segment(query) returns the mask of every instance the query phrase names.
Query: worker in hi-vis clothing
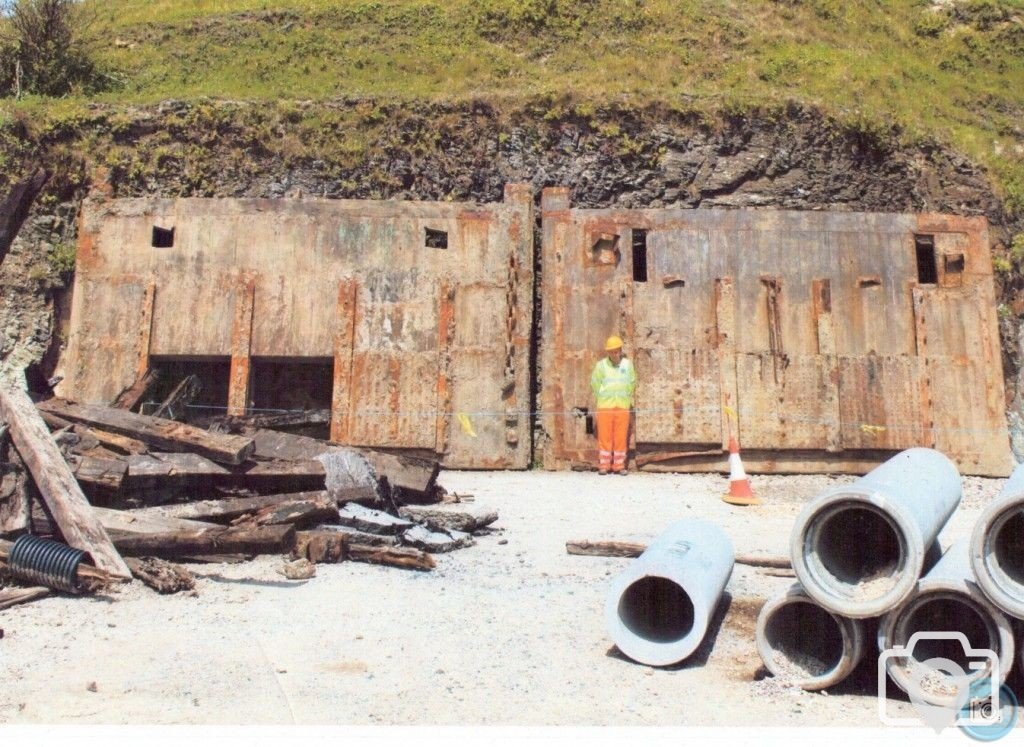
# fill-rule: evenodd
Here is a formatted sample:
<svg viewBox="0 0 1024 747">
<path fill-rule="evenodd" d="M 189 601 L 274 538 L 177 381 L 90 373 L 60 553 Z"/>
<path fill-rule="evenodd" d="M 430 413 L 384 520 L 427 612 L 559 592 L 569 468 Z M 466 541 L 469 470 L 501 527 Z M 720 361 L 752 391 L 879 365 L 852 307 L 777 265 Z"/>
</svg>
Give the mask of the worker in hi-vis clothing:
<svg viewBox="0 0 1024 747">
<path fill-rule="evenodd" d="M 597 431 L 599 454 L 599 474 L 604 475 L 610 472 L 623 475 L 627 475 L 626 464 L 629 429 L 633 394 L 635 389 L 636 375 L 631 361 L 624 356 L 622 350 L 623 342 L 619 336 L 610 336 L 605 343 L 606 356 L 597 362 L 591 376 L 591 386 L 597 402 Z"/>
</svg>

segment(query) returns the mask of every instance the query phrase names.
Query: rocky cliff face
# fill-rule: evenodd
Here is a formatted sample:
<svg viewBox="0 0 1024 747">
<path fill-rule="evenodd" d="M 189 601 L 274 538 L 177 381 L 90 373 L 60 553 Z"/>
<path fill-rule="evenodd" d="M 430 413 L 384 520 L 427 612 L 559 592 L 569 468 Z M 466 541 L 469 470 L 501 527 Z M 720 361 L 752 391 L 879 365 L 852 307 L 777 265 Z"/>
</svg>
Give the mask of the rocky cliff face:
<svg viewBox="0 0 1024 747">
<path fill-rule="evenodd" d="M 0 271 L 0 369 L 8 374 L 45 357 L 54 340 L 54 316 L 69 279 L 61 260 L 75 241 L 74 215 L 87 188 L 103 188 L 115 196 L 230 196 L 499 201 L 506 182 L 528 182 L 537 190 L 552 185 L 571 186 L 573 204 L 584 207 L 711 206 L 897 212 L 941 212 L 988 216 L 995 253 L 1004 252 L 1011 236 L 1024 230 L 1007 216 L 985 175 L 970 162 L 931 143 L 903 144 L 898 132 L 856 129 L 799 106 L 773 113 L 709 117 L 667 110 L 594 111 L 528 106 L 503 111 L 491 105 L 379 105 L 356 100 L 300 105 L 284 113 L 279 105 L 165 103 L 155 108 L 113 112 L 96 109 L 94 117 L 35 142 L 21 142 L 21 164 L 67 155 L 70 142 L 77 149 L 82 168 L 61 168 L 61 174 L 85 174 L 80 184 L 55 186 L 59 198 L 39 202 Z M 1019 385 L 1021 334 L 1013 314 L 1003 314 L 1002 336 L 1008 398 L 1018 411 L 1024 382 Z M 369 115 L 318 129 L 307 124 L 319 107 L 336 112 L 370 109 Z M 1009 310 L 1020 284 L 1007 277 L 1001 294 Z"/>
</svg>

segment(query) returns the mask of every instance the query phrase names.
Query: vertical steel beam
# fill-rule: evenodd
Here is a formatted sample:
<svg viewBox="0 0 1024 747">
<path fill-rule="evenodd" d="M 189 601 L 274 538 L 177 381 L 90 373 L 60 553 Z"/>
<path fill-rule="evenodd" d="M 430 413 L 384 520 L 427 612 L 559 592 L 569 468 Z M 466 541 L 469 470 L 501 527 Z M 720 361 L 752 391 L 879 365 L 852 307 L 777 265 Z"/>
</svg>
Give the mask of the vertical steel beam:
<svg viewBox="0 0 1024 747">
<path fill-rule="evenodd" d="M 562 371 L 565 364 L 565 305 L 568 299 L 565 286 L 564 265 L 570 259 L 565 256 L 571 223 L 570 190 L 564 187 L 551 187 L 543 189 L 541 203 L 542 219 L 543 283 L 544 299 L 542 328 L 545 333 L 542 357 L 542 424 L 545 431 L 552 436 L 552 442 L 545 454 L 544 466 L 548 469 L 557 469 L 565 466 L 566 430 L 565 424 L 567 418 L 562 376 Z"/>
<path fill-rule="evenodd" d="M 838 452 L 842 450 L 839 378 L 838 359 L 836 355 L 836 346 L 834 322 L 832 313 L 831 284 L 830 279 L 815 279 L 812 284 L 812 306 L 816 330 L 818 355 L 826 358 L 829 374 L 825 382 L 825 402 L 829 416 L 826 427 L 826 440 L 824 447 L 827 452 Z"/>
<path fill-rule="evenodd" d="M 228 400 L 228 415 L 243 416 L 247 411 L 251 385 L 251 347 L 255 292 L 255 277 L 251 275 L 242 275 L 236 288 L 234 321 L 231 337 L 231 358 Z"/>
<path fill-rule="evenodd" d="M 736 302 L 734 280 L 730 277 L 715 279 L 715 307 L 720 379 L 722 450 L 728 450 L 731 428 L 730 417 L 726 408 L 731 408 L 736 414 L 736 437 L 740 437 L 739 407 L 738 396 L 736 353 Z"/>
<path fill-rule="evenodd" d="M 151 279 L 146 287 L 143 299 L 143 305 L 140 326 L 136 373 L 136 380 L 140 380 L 149 371 L 151 340 L 155 305 L 156 287 L 156 281 Z"/>
<path fill-rule="evenodd" d="M 358 284 L 354 279 L 348 278 L 338 282 L 336 323 L 335 328 L 331 425 L 330 440 L 337 443 L 348 443 L 350 431 L 350 407 L 352 391 L 352 368 Z"/>
<path fill-rule="evenodd" d="M 446 454 L 448 429 L 451 421 L 451 358 L 450 349 L 455 329 L 455 291 L 448 280 L 443 280 L 440 289 L 438 311 L 438 365 L 435 431 L 435 451 L 440 454 Z"/>
</svg>

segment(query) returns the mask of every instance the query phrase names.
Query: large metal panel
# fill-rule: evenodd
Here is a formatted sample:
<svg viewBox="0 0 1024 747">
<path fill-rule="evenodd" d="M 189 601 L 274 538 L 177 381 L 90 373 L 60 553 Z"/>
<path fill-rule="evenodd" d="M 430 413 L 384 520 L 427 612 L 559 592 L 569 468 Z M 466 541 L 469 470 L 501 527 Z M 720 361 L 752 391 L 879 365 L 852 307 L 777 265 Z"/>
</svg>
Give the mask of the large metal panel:
<svg viewBox="0 0 1024 747">
<path fill-rule="evenodd" d="M 1000 411 L 994 409 L 983 361 L 958 357 L 927 357 L 925 362 L 927 375 L 930 381 L 931 409 L 935 425 L 935 448 L 948 454 L 955 454 L 962 470 L 971 474 L 1001 474 L 1009 467 L 1005 449 L 1000 447 L 1008 441 L 1008 433 Z"/>
<path fill-rule="evenodd" d="M 234 271 L 214 272 L 201 272 L 193 268 L 180 269 L 159 276 L 153 320 L 153 330 L 150 353 L 154 355 L 173 356 L 212 356 L 221 355 L 230 350 L 232 321 L 235 307 L 235 297 L 238 287 L 238 276 Z"/>
<path fill-rule="evenodd" d="M 331 436 L 341 442 L 435 451 L 448 467 L 473 466 L 483 453 L 509 467 L 527 467 L 530 460 L 530 418 L 521 414 L 507 419 L 504 412 L 528 409 L 533 257 L 532 193 L 527 185 L 507 185 L 504 202 L 493 204 L 301 199 L 146 199 L 88 201 L 82 210 L 77 277 L 83 288 L 73 305 L 69 348 L 60 365 L 79 374 L 67 376 L 60 393 L 83 401 L 106 402 L 131 383 L 150 356 L 232 356 L 229 411 L 241 414 L 250 406 L 248 391 L 252 356 L 281 359 L 318 357 L 334 359 Z M 507 427 L 484 430 L 462 455 L 463 442 L 452 437 L 459 426 L 451 410 L 455 400 L 468 410 L 491 409 Z M 152 323 L 142 335 L 137 304 L 118 290 L 118 278 L 129 275 L 155 283 Z M 93 330 L 126 327 L 105 337 L 112 351 L 100 352 Z M 155 228 L 165 229 L 170 246 L 154 246 Z M 108 301 L 84 303 L 88 294 Z M 126 362 L 111 371 L 110 359 Z"/>
<path fill-rule="evenodd" d="M 83 401 L 107 404 L 120 393 L 117 382 L 134 380 L 140 359 L 139 346 L 147 332 L 152 310 L 147 311 L 146 304 L 153 302 L 147 295 L 148 280 L 134 276 L 122 276 L 97 282 L 86 276 L 76 278 L 72 314 L 83 320 L 84 333 L 70 338 L 67 356 L 75 363 L 64 370 L 64 377 L 77 388 Z M 102 361 L 102 376 L 94 369 L 98 361 Z"/>
<path fill-rule="evenodd" d="M 460 465 L 467 468 L 480 469 L 507 469 L 515 466 L 513 455 L 507 448 L 495 448 L 495 443 L 505 446 L 518 444 L 519 435 L 515 425 L 525 417 L 514 407 L 510 407 L 499 391 L 487 384 L 503 375 L 501 359 L 482 351 L 463 350 L 452 363 L 452 378 L 464 383 L 453 395 L 451 406 L 450 451 L 460 455 Z"/>
<path fill-rule="evenodd" d="M 358 288 L 352 360 L 351 397 L 348 406 L 349 439 L 352 443 L 367 446 L 391 446 L 397 448 L 435 448 L 437 438 L 440 301 L 434 278 L 414 267 L 410 269 L 376 270 L 365 274 Z"/>
<path fill-rule="evenodd" d="M 737 374 L 739 397 L 739 427 L 744 447 L 758 449 L 806 449 L 823 448 L 838 425 L 829 395 L 829 382 L 834 362 L 830 356 L 776 356 L 765 354 L 737 354 Z"/>
<path fill-rule="evenodd" d="M 353 355 L 353 396 L 349 404 L 350 442 L 357 445 L 402 448 L 421 448 L 433 450 L 436 442 L 437 396 L 437 354 L 428 352 L 398 354 L 383 352 L 365 351 Z"/>
<path fill-rule="evenodd" d="M 923 365 L 919 358 L 908 356 L 877 356 L 859 357 L 841 356 L 839 360 L 839 375 L 841 442 L 844 449 L 885 450 L 901 450 L 915 446 L 933 446 L 934 435 L 927 418 L 927 398 L 922 402 L 922 390 L 926 382 L 922 381 Z"/>
<path fill-rule="evenodd" d="M 928 356 L 980 362 L 970 375 L 958 369 L 944 374 L 956 392 L 971 375 L 984 403 L 962 400 L 983 426 L 969 442 L 949 436 L 950 455 L 965 469 L 1004 475 L 1009 466 L 994 298 L 985 219 L 927 215 L 703 209 L 573 209 L 566 188 L 549 188 L 543 194 L 542 392 L 545 466 L 560 467 L 592 459 L 593 445 L 580 420 L 558 415 L 590 402 L 586 379 L 604 335 L 621 330 L 628 352 L 635 351 L 638 375 L 636 436 L 642 464 L 655 469 L 706 469 L 724 466 L 724 456 L 709 447 L 723 433 L 728 406 L 739 410 L 739 432 L 748 465 L 765 470 L 858 471 L 899 448 L 936 443 L 942 429 L 958 432 L 959 424 L 933 403 L 938 395 L 923 362 Z M 647 277 L 633 260 L 646 259 Z M 635 238 L 640 230 L 646 238 L 646 250 Z"/>
<path fill-rule="evenodd" d="M 666 347 L 642 348 L 636 351 L 635 366 L 643 383 L 637 388 L 635 433 L 637 444 L 712 444 L 718 447 L 722 441 L 720 368 L 717 353 L 713 350 L 682 351 Z M 673 372 L 669 377 L 661 374 L 668 371 Z"/>
</svg>

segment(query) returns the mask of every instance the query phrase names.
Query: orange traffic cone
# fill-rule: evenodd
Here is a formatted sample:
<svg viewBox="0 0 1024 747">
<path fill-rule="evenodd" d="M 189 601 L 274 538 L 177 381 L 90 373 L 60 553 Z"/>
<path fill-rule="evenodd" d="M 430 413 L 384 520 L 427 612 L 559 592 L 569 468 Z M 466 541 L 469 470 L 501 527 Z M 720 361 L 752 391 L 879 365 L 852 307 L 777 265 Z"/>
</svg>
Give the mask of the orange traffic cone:
<svg viewBox="0 0 1024 747">
<path fill-rule="evenodd" d="M 738 442 L 734 436 L 730 436 L 729 443 L 730 490 L 722 496 L 722 501 L 735 505 L 760 505 L 761 501 L 752 492 L 749 478 L 745 472 L 742 464 Z"/>
</svg>

